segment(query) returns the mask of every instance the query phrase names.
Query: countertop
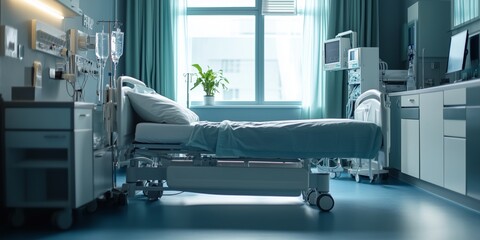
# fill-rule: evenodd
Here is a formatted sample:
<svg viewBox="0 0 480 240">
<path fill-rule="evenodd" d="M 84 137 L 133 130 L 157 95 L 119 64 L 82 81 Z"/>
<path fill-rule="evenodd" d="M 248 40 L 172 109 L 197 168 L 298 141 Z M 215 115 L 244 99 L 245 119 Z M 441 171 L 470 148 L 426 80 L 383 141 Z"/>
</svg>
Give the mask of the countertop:
<svg viewBox="0 0 480 240">
<path fill-rule="evenodd" d="M 399 96 L 415 94 L 419 94 L 433 92 L 448 90 L 462 88 L 466 88 L 480 86 L 480 79 L 473 79 L 475 80 L 471 80 L 454 83 L 437 86 L 428 88 L 414 90 L 398 92 L 390 93 L 387 95 L 392 96 Z"/>
</svg>

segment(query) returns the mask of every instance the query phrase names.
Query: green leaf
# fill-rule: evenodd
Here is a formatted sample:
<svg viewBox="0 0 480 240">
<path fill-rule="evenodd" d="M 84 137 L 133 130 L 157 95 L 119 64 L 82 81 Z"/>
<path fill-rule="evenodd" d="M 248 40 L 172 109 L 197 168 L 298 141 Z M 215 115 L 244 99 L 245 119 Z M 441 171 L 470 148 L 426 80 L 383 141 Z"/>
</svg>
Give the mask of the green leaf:
<svg viewBox="0 0 480 240">
<path fill-rule="evenodd" d="M 221 86 L 224 90 L 228 89 L 225 83 L 229 83 L 229 82 L 223 75 L 223 70 L 221 70 L 215 71 L 208 66 L 207 65 L 207 70 L 205 72 L 199 64 L 192 64 L 192 65 L 198 72 L 197 78 L 194 84 L 194 86 L 189 90 L 192 90 L 200 85 L 202 85 L 204 91 L 206 95 L 210 96 L 214 96 L 215 93 L 220 91 L 217 89 Z"/>
</svg>

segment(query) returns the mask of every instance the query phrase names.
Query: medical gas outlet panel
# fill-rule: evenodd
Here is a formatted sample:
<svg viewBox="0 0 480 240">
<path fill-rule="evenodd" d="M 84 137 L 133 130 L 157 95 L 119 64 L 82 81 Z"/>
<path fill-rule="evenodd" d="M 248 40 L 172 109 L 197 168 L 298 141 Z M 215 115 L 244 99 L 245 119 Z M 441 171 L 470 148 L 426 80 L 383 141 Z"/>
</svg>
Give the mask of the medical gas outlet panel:
<svg viewBox="0 0 480 240">
<path fill-rule="evenodd" d="M 32 27 L 32 49 L 46 53 L 58 57 L 62 57 L 62 52 L 65 47 L 66 43 L 66 37 L 65 32 L 62 31 L 44 23 L 34 19 L 31 23 Z"/>
</svg>

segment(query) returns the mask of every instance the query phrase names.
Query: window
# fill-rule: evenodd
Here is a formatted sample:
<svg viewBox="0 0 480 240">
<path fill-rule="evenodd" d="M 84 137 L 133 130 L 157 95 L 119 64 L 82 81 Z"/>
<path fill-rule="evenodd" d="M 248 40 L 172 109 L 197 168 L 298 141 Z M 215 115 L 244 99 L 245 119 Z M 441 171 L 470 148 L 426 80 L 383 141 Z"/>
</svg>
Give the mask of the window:
<svg viewBox="0 0 480 240">
<path fill-rule="evenodd" d="M 303 41 L 302 34 L 303 17 L 299 16 L 265 16 L 264 53 L 264 70 L 265 101 L 300 101 L 302 75 L 300 61 L 301 63 L 302 41 Z"/>
<path fill-rule="evenodd" d="M 223 104 L 300 104 L 301 98 L 301 83 L 302 79 L 301 62 L 303 23 L 303 16 L 297 15 L 262 15 L 262 0 L 187 0 L 187 28 L 188 54 L 187 67 L 196 62 L 203 67 L 209 66 L 215 70 L 222 69 L 225 77 L 229 79 L 228 89 L 215 95 L 216 101 Z M 193 104 L 202 101 L 204 94 L 202 88 L 198 87 L 190 92 L 190 99 Z M 191 67 L 187 72 L 196 72 Z M 178 94 L 187 94 L 180 90 Z"/>
<path fill-rule="evenodd" d="M 478 17 L 479 17 L 479 1 L 477 0 L 454 0 L 453 3 L 453 26 L 457 26 L 467 22 Z"/>
<path fill-rule="evenodd" d="M 188 49 L 191 59 L 191 63 L 198 63 L 204 68 L 208 66 L 216 70 L 222 69 L 225 77 L 229 80 L 228 89 L 215 95 L 217 101 L 255 101 L 255 17 L 246 15 L 195 15 L 188 17 Z M 202 99 L 203 93 L 203 89 L 199 88 L 191 91 L 191 96 L 193 101 Z"/>
</svg>

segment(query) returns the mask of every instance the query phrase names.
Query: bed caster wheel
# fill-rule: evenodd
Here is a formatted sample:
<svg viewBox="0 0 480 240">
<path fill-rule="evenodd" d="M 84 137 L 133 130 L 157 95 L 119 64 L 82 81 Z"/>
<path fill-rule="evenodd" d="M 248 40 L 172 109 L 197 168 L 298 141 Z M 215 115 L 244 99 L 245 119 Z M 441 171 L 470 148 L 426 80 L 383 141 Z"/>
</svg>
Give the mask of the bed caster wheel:
<svg viewBox="0 0 480 240">
<path fill-rule="evenodd" d="M 308 194 L 308 190 L 302 190 L 301 193 L 302 198 L 305 203 L 307 200 Z"/>
<path fill-rule="evenodd" d="M 163 191 L 161 190 L 144 190 L 143 192 L 144 196 L 146 196 L 147 197 L 149 201 L 153 201 L 157 200 L 162 197 L 163 193 Z M 148 181 L 145 185 L 147 187 L 158 187 L 158 183 Z"/>
<path fill-rule="evenodd" d="M 329 211 L 333 208 L 334 204 L 334 202 L 333 198 L 330 194 L 326 193 L 321 193 L 323 194 L 318 195 L 316 199 L 316 204 L 319 209 L 324 212 L 328 212 Z"/>
<path fill-rule="evenodd" d="M 334 172 L 330 172 L 329 175 L 330 179 L 332 179 L 336 178 L 336 173 Z"/>
<path fill-rule="evenodd" d="M 309 202 L 309 198 L 311 193 L 315 191 L 315 190 L 310 188 L 306 190 L 302 190 L 301 195 L 302 193 L 302 198 L 304 202 Z"/>
<path fill-rule="evenodd" d="M 360 181 L 360 176 L 361 175 L 357 174 L 355 176 L 355 180 L 358 184 Z"/>
<path fill-rule="evenodd" d="M 148 191 L 147 196 L 148 200 L 151 201 L 155 201 L 161 198 L 163 194 L 163 191 Z"/>
<path fill-rule="evenodd" d="M 316 190 L 312 189 L 311 189 L 307 192 L 307 196 L 306 200 L 309 205 L 312 206 L 316 204 L 316 198 L 318 194 L 317 194 Z"/>
<path fill-rule="evenodd" d="M 59 229 L 64 230 L 69 229 L 72 225 L 73 221 L 72 210 L 70 209 L 67 209 L 63 210 L 55 211 L 52 216 L 52 221 L 53 225 L 59 228 Z"/>
<path fill-rule="evenodd" d="M 376 175 L 373 175 L 370 179 L 370 183 L 371 183 L 375 182 L 377 178 Z"/>
<path fill-rule="evenodd" d="M 23 209 L 14 209 L 10 216 L 10 222 L 13 227 L 20 227 L 24 225 L 25 223 L 25 214 Z"/>
</svg>

